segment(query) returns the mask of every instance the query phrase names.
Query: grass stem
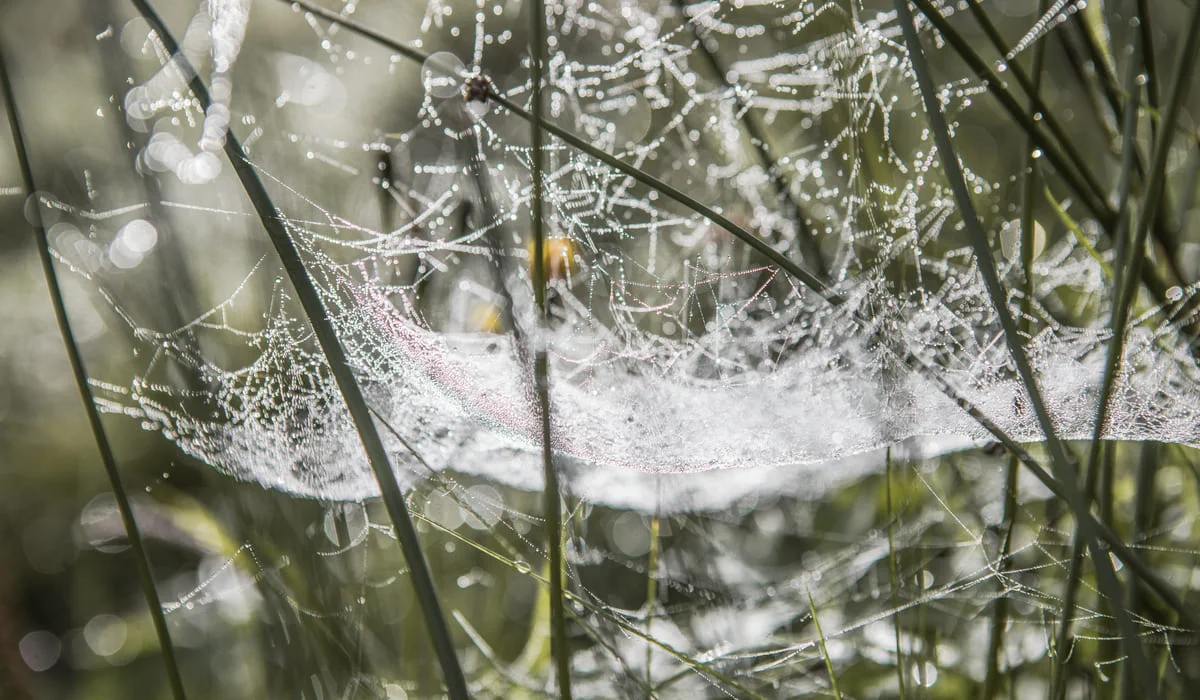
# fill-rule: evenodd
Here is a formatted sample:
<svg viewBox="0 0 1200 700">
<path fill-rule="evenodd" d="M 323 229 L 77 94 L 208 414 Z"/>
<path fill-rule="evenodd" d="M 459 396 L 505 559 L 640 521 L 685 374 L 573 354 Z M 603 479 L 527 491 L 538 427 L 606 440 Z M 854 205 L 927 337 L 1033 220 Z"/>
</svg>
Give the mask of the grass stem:
<svg viewBox="0 0 1200 700">
<path fill-rule="evenodd" d="M 829 677 L 832 691 L 836 700 L 841 700 L 841 694 L 837 682 L 836 674 L 827 647 L 826 640 L 819 622 L 814 602 L 810 591 L 806 591 L 807 595 L 813 622 L 818 635 L 821 650 Z"/>
<path fill-rule="evenodd" d="M 1114 334 L 1109 345 L 1085 477 L 1084 494 L 1090 499 L 1096 488 L 1101 455 L 1101 440 L 1111 407 L 1111 401 L 1123 353 L 1123 319 L 1128 317 L 1128 310 L 1120 311 L 1118 306 L 1124 298 L 1123 285 L 1131 282 L 1127 265 L 1113 279 L 1113 307 L 1109 322 Z M 1123 165 L 1119 184 L 1120 218 L 1115 235 L 1116 241 L 1117 263 L 1122 263 L 1128 251 L 1126 242 L 1129 220 L 1128 211 L 1133 179 L 1134 147 L 1138 122 L 1137 101 L 1133 96 L 1136 89 L 1136 78 L 1140 65 L 1140 56 L 1145 47 L 1139 43 L 1139 48 L 1134 51 L 1125 82 L 1125 88 L 1129 97 L 1126 101 L 1123 117 Z M 1059 650 L 1068 649 L 1070 642 L 1070 635 L 1081 574 L 1082 542 L 1077 526 L 1073 538 L 1071 559 L 1056 645 Z M 1052 685 L 1052 699 L 1059 700 L 1065 695 L 1067 669 L 1061 660 Z M 1112 606 L 1121 605 L 1120 601 L 1111 601 Z"/>
<path fill-rule="evenodd" d="M 899 700 L 906 700 L 906 686 L 901 635 L 901 614 L 899 604 L 899 571 L 898 556 L 895 545 L 895 528 L 897 517 L 894 508 L 892 488 L 893 469 L 892 450 L 888 447 L 885 457 L 885 488 L 888 525 L 889 563 L 889 575 L 891 590 L 891 601 L 894 612 L 893 622 L 896 656 L 896 666 Z"/>
<path fill-rule="evenodd" d="M 42 220 L 36 185 L 3 49 L 0 46 L 0 83 L 27 201 L 27 209 L 33 221 L 38 252 L 58 328 L 101 460 L 112 490 L 120 518 L 133 555 L 136 572 L 161 651 L 168 684 L 174 700 L 185 700 L 186 695 L 174 646 L 169 631 L 146 549 L 128 495 L 117 467 L 116 460 L 88 381 L 86 369 L 72 330 L 57 276 L 46 230 Z"/>
<path fill-rule="evenodd" d="M 1088 514 L 1087 500 L 1080 492 L 1073 464 L 1064 445 L 1057 435 L 1046 404 L 1039 389 L 1019 332 L 1008 306 L 1007 297 L 998 273 L 988 240 L 976 213 L 941 109 L 931 71 L 926 61 L 907 0 L 893 0 L 941 161 L 970 240 L 981 275 L 1004 332 L 1005 341 L 1047 444 L 1056 478 L 1070 496 L 1069 501 L 1078 514 Z M 1108 551 L 1100 547 L 1093 519 L 1080 517 L 1080 522 L 1085 524 L 1083 531 L 1103 594 L 1114 600 L 1123 598 L 1121 585 L 1115 574 Z M 1135 672 L 1139 674 L 1139 681 L 1144 685 L 1152 682 L 1152 673 L 1133 622 L 1127 611 L 1119 607 L 1114 611 L 1124 639 L 1124 649 Z"/>
<path fill-rule="evenodd" d="M 538 314 L 534 353 L 534 380 L 540 416 L 544 483 L 543 506 L 549 562 L 551 653 L 554 659 L 559 696 L 565 700 L 571 699 L 570 654 L 567 642 L 563 592 L 562 509 L 558 476 L 553 458 L 547 350 L 545 346 L 546 302 L 545 238 L 543 204 L 543 119 L 542 93 L 546 14 L 543 0 L 531 0 L 528 6 L 530 26 L 529 50 L 531 79 L 531 94 L 530 109 L 537 118 L 529 120 L 531 136 L 531 175 L 532 183 L 531 220 L 534 244 L 532 282 Z"/>
</svg>

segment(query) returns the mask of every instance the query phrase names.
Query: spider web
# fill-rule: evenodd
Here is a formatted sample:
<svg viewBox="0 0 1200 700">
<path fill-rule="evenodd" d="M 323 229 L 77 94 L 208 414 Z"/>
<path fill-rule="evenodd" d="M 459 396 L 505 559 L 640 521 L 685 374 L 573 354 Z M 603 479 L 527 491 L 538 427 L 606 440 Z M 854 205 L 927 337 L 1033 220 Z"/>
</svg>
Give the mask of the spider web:
<svg viewBox="0 0 1200 700">
<path fill-rule="evenodd" d="M 895 348 L 917 355 L 1016 441 L 1042 441 L 935 153 L 894 14 L 846 4 L 549 2 L 548 110 L 550 121 L 714 208 L 827 282 L 845 302 L 834 307 L 690 209 L 548 135 L 544 178 L 549 320 L 544 334 L 532 333 L 529 124 L 496 104 L 463 100 L 467 79 L 483 73 L 507 99 L 524 106 L 529 92 L 521 3 L 330 3 L 327 7 L 433 54 L 421 67 L 301 9 L 260 2 L 253 24 L 246 0 L 201 4 L 181 45 L 214 89 L 214 105 L 203 112 L 185 88 L 187 74 L 136 19 L 119 37 L 146 75 L 118 99 L 139 139 L 137 169 L 158 174 L 163 194 L 103 208 L 42 193 L 58 258 L 95 285 L 124 324 L 135 349 L 133 374 L 95 380 L 103 409 L 130 417 L 221 472 L 286 493 L 334 502 L 296 547 L 298 562 L 314 548 L 348 589 L 308 605 L 275 574 L 290 565 L 287 543 L 271 542 L 273 561 L 245 541 L 167 607 L 178 620 L 254 587 L 304 621 L 340 619 L 364 650 L 373 624 L 361 601 L 398 580 L 384 547 L 390 533 L 362 502 L 378 490 L 312 330 L 220 150 L 226 128 L 234 130 L 268 189 L 332 320 L 423 526 L 438 532 L 489 530 L 508 569 L 527 579 L 541 560 L 538 507 L 520 493 L 541 489 L 540 427 L 525 353 L 540 342 L 549 350 L 554 456 L 578 508 L 568 520 L 574 611 L 594 643 L 572 657 L 580 696 L 642 695 L 638 678 L 670 684 L 669 696 L 740 695 L 718 672 L 769 695 L 823 692 L 821 645 L 806 624 L 818 609 L 834 665 L 900 665 L 910 682 L 931 687 L 940 673 L 980 679 L 984 670 L 967 648 L 892 629 L 891 618 L 915 610 L 974 645 L 997 598 L 1014 602 L 1003 666 L 1016 669 L 1045 659 L 1059 600 L 1048 581 L 1066 564 L 1072 533 L 1041 510 L 1044 491 L 1023 484 L 1014 529 L 1002 539 L 997 462 L 975 453 L 941 467 L 922 460 L 986 442 L 990 436 L 927 378 L 903 367 Z M 1095 254 L 1068 234 L 1051 239 L 1039 221 L 1033 270 L 1035 299 L 1024 298 L 1015 172 L 1022 160 L 971 146 L 987 88 L 974 78 L 949 78 L 939 89 L 1007 289 L 1060 436 L 1091 439 L 1107 342 L 1111 250 Z M 1104 437 L 1200 445 L 1195 362 L 1172 316 L 1196 290 L 1174 288 L 1170 307 L 1138 306 Z M 933 505 L 883 528 L 856 519 L 833 532 L 812 509 L 790 507 L 883 472 L 887 448 Z M 542 690 L 551 671 L 525 658 L 501 662 L 462 615 L 455 617 L 481 658 L 514 687 Z M 1096 645 L 1096 673 L 1120 661 L 1104 606 L 1090 599 L 1074 620 L 1081 643 Z M 587 583 L 590 570 L 658 580 L 666 593 L 635 610 Z M 1182 514 L 1155 532 L 1178 560 L 1195 557 Z M 673 538 L 655 573 L 647 569 L 652 520 Z M 1057 16 L 1026 21 L 1031 44 L 1058 30 Z M 1170 646 L 1179 631 L 1139 618 L 1142 634 Z M 488 587 L 488 569 L 475 566 L 457 577 L 458 588 Z M 802 557 L 771 559 L 793 534 L 808 543 Z M 886 600 L 889 549 L 903 550 L 891 600 Z M 864 486 L 850 512 L 874 514 L 878 494 Z M 1091 238 L 1100 228 L 1067 204 Z M 373 662 L 356 657 L 354 673 L 369 675 Z"/>
<path fill-rule="evenodd" d="M 563 4 L 550 7 L 549 109 L 552 121 L 707 203 L 829 280 L 848 302 L 836 309 L 700 216 L 554 138 L 548 140 L 546 190 L 551 310 L 552 405 L 555 451 L 567 471 L 678 473 L 743 467 L 820 470 L 825 463 L 918 437 L 928 453 L 989 436 L 925 378 L 902 370 L 881 334 L 930 363 L 1001 428 L 1021 442 L 1043 438 L 1013 371 L 927 131 L 898 133 L 896 124 L 920 118 L 914 82 L 893 16 L 827 4 L 781 14 L 768 4 L 733 10 L 717 4 L 647 7 Z M 198 186 L 172 190 L 171 215 L 223 245 L 255 249 L 244 237 L 211 230 L 215 223 L 248 216 L 243 202 L 215 208 L 213 198 L 233 199 L 217 158 L 234 97 L 255 167 L 269 185 L 375 412 L 434 467 L 482 472 L 525 487 L 538 480 L 539 427 L 512 325 L 530 314 L 529 153 L 526 124 L 501 108 L 462 100 L 462 82 L 473 73 L 487 73 L 511 101 L 528 97 L 524 64 L 513 65 L 513 8 L 483 4 L 464 19 L 448 4 L 429 4 L 414 44 L 470 48 L 468 65 L 444 49 L 420 67 L 422 101 L 380 117 L 381 85 L 407 86 L 419 70 L 315 16 L 300 13 L 282 21 L 311 34 L 315 57 L 276 52 L 274 81 L 253 74 L 235 91 L 230 76 L 249 19 L 246 2 L 226 2 L 196 14 L 182 45 L 196 64 L 209 52 L 215 103 L 202 115 L 182 88 L 184 72 L 173 62 L 124 96 L 128 119 L 154 125 L 140 163 Z M 200 459 L 242 479 L 308 496 L 355 500 L 377 489 L 323 359 L 273 260 L 266 255 L 219 283 L 229 296 L 185 324 L 157 329 L 122 310 L 146 362 L 132 382 L 105 382 L 107 408 L 137 417 Z M 1042 305 L 1047 297 L 1102 310 L 1112 301 L 1103 263 L 1068 238 L 1055 242 L 1036 259 L 1030 352 L 1059 431 L 1067 438 L 1091 438 L 1104 352 L 1103 314 L 1093 314 L 1097 327 L 1071 327 Z M 1196 365 L 1160 315 L 1149 310 L 1133 332 L 1105 437 L 1197 444 Z M 968 79 L 943 84 L 940 97 L 951 119 L 962 117 L 984 88 Z M 996 201 L 1010 186 L 977 173 L 966 160 L 968 183 L 982 201 Z M 1017 244 L 1009 241 L 1000 264 L 1010 291 L 1021 289 Z M 397 466 L 420 478 L 422 469 L 394 435 L 387 435 Z M 1015 227 L 994 204 L 986 214 L 994 230 Z M 767 163 L 753 140 L 776 143 L 777 163 Z M 791 50 L 749 39 L 787 36 Z M 612 490 L 599 488 L 580 495 L 603 500 Z M 722 55 L 737 56 L 716 76 Z"/>
</svg>

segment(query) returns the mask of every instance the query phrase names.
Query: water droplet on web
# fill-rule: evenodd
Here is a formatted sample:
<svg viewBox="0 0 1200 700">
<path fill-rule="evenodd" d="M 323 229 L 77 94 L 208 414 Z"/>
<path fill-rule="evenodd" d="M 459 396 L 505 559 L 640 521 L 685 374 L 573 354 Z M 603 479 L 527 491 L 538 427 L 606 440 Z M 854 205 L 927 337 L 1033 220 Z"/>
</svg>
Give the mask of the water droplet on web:
<svg viewBox="0 0 1200 700">
<path fill-rule="evenodd" d="M 430 96 L 443 99 L 457 96 L 461 94 L 462 86 L 467 74 L 464 64 L 455 54 L 447 51 L 440 51 L 434 53 L 427 58 L 422 65 L 421 70 L 422 83 L 426 91 Z"/>
<path fill-rule="evenodd" d="M 913 682 L 920 687 L 930 688 L 937 682 L 939 674 L 938 668 L 932 661 L 925 661 L 923 662 L 918 662 L 912 665 L 911 676 Z"/>
</svg>

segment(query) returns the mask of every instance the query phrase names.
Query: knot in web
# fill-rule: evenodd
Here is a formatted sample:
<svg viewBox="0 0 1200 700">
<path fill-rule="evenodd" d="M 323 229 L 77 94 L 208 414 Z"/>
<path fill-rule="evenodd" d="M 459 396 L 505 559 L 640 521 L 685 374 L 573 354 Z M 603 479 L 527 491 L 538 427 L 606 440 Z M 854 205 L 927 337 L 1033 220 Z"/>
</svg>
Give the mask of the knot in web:
<svg viewBox="0 0 1200 700">
<path fill-rule="evenodd" d="M 478 102 L 485 103 L 496 94 L 495 86 L 489 77 L 482 73 L 477 73 L 467 78 L 464 84 L 462 93 L 465 101 L 472 102 Z"/>
</svg>

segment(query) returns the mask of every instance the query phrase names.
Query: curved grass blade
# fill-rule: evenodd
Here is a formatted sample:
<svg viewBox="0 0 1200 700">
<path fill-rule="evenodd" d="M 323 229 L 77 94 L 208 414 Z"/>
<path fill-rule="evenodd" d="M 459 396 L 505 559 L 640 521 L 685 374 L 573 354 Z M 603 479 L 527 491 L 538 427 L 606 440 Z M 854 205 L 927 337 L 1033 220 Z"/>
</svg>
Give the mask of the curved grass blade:
<svg viewBox="0 0 1200 700">
<path fill-rule="evenodd" d="M 1091 515 L 1075 483 L 1065 484 L 1045 469 L 1030 453 L 1017 443 L 928 363 L 905 350 L 889 350 L 884 344 L 883 349 L 894 353 L 897 360 L 932 384 L 984 429 L 1055 495 L 1069 504 L 1076 517 L 1095 530 L 1097 536 L 1166 604 L 1176 611 L 1185 624 L 1200 628 L 1200 620 L 1165 581 L 1128 548 L 1114 531 Z M 845 298 L 750 233 L 689 196 L 635 167 L 619 160 L 549 122 L 543 121 L 543 129 L 599 161 L 622 172 L 682 204 L 743 240 L 834 306 L 846 304 Z M 424 53 L 304 0 L 281 0 L 374 41 L 418 63 L 428 58 Z M 523 119 L 534 119 L 533 115 L 502 96 L 494 94 L 488 96 Z M 573 599 L 568 590 L 566 596 Z"/>
<path fill-rule="evenodd" d="M 420 607 L 451 698 L 464 699 L 469 697 L 464 675 L 459 664 L 428 565 L 420 548 L 419 541 L 404 498 L 369 410 L 317 291 L 291 238 L 282 222 L 282 218 L 234 134 L 230 132 L 226 136 L 225 151 L 278 254 L 322 350 L 351 416 L 369 462 L 379 485 L 383 501 L 395 528 L 411 577 Z M 177 42 L 146 0 L 131 0 L 169 51 L 191 77 L 189 87 L 205 110 L 210 104 L 207 88 L 180 52 Z"/>
<path fill-rule="evenodd" d="M 160 647 L 169 687 L 174 700 L 185 700 L 186 696 L 176 656 L 144 543 L 89 384 L 83 360 L 70 325 L 39 207 L 36 201 L 30 208 L 34 222 L 36 244 L 60 334 L 103 466 L 107 475 L 134 560 L 137 575 Z M 0 86 L 6 106 L 10 129 L 26 196 L 33 199 L 37 190 L 9 75 L 2 48 L 0 48 Z"/>
<path fill-rule="evenodd" d="M 907 0 L 894 0 L 904 37 L 940 158 L 969 236 L 978 266 L 1003 329 L 1006 343 L 1046 440 L 1051 457 L 1051 463 L 1059 482 L 1071 496 L 1081 514 L 1087 512 L 1087 502 L 1080 493 L 1073 467 L 1064 445 L 1057 435 L 1046 405 L 1042 397 L 1019 335 L 1019 330 L 1007 305 L 1007 298 L 992 255 L 987 237 L 977 216 L 938 100 L 930 68 L 926 63 Z M 1093 524 L 1080 517 L 1083 534 L 1090 550 L 1100 587 L 1105 596 L 1116 603 L 1125 597 L 1108 552 L 1100 547 Z M 1153 671 L 1147 660 L 1135 627 L 1129 613 L 1118 603 L 1113 609 L 1124 639 L 1124 649 L 1141 684 L 1149 690 L 1153 688 Z"/>
<path fill-rule="evenodd" d="M 1095 247 L 1087 238 L 1081 227 L 1054 196 L 1049 187 L 1044 187 L 1043 191 L 1045 198 L 1060 221 L 1070 232 L 1078 243 L 1093 260 L 1097 262 L 1105 276 L 1110 280 L 1114 278 L 1114 272 L 1112 268 Z"/>
</svg>

